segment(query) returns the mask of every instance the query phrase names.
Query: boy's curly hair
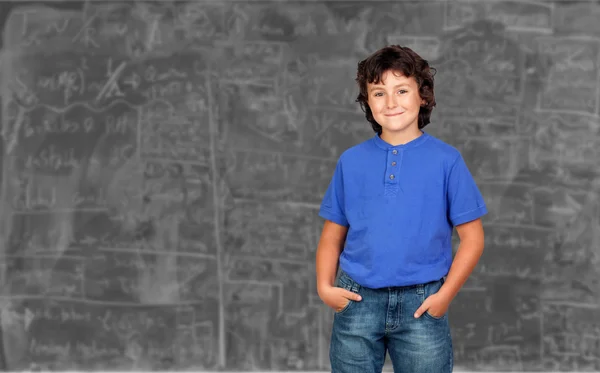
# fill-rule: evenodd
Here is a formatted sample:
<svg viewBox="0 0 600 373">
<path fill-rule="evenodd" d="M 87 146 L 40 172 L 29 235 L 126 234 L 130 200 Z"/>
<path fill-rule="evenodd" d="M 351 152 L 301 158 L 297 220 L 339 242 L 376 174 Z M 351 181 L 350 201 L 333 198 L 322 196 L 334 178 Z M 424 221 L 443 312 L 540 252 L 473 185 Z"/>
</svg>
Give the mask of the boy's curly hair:
<svg viewBox="0 0 600 373">
<path fill-rule="evenodd" d="M 434 90 L 434 76 L 436 72 L 434 68 L 429 66 L 429 63 L 408 47 L 403 47 L 399 45 L 390 45 L 379 50 L 358 63 L 356 82 L 358 83 L 360 91 L 356 100 L 360 105 L 365 114 L 366 118 L 371 124 L 374 131 L 381 134 L 382 128 L 375 120 L 367 101 L 367 83 L 378 84 L 381 80 L 384 73 L 389 70 L 400 72 L 407 77 L 414 77 L 418 85 L 421 98 L 425 100 L 426 104 L 421 106 L 418 118 L 418 128 L 421 129 L 430 123 L 431 112 L 436 105 Z"/>
</svg>

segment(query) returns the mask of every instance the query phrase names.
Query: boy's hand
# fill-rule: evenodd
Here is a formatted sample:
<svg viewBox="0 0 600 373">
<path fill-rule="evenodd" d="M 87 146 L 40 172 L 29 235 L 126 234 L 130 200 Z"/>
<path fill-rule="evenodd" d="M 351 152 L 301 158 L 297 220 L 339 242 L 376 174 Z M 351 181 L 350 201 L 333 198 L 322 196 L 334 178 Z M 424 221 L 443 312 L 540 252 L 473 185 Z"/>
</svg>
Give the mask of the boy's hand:
<svg viewBox="0 0 600 373">
<path fill-rule="evenodd" d="M 419 318 L 426 310 L 432 316 L 437 318 L 443 316 L 447 311 L 451 300 L 446 297 L 438 292 L 429 296 L 425 300 L 417 310 L 414 315 L 415 318 Z"/>
<path fill-rule="evenodd" d="M 362 299 L 360 295 L 339 287 L 330 286 L 324 288 L 319 291 L 319 295 L 323 302 L 337 312 L 341 311 L 344 307 L 348 304 L 349 300 L 358 301 Z"/>
</svg>

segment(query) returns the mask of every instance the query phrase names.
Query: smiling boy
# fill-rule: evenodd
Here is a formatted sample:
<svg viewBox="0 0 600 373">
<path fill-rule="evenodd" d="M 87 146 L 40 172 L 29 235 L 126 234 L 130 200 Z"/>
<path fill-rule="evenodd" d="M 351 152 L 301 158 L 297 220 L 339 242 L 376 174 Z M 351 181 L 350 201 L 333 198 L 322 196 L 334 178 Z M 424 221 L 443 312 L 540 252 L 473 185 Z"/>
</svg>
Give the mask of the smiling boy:
<svg viewBox="0 0 600 373">
<path fill-rule="evenodd" d="M 319 214 L 325 221 L 316 253 L 317 290 L 321 300 L 335 311 L 330 348 L 331 372 L 381 372 L 388 351 L 395 373 L 445 373 L 453 370 L 452 340 L 447 314 L 448 307 L 473 270 L 483 252 L 484 236 L 481 217 L 488 212 L 483 198 L 459 150 L 424 131 L 435 104 L 433 70 L 426 61 L 409 48 L 393 45 L 381 49 L 358 64 L 356 80 L 360 91 L 357 99 L 375 133 L 373 137 L 346 150 L 339 158 L 331 181 L 324 195 Z M 461 241 L 453 260 L 451 237 L 455 228 Z"/>
</svg>

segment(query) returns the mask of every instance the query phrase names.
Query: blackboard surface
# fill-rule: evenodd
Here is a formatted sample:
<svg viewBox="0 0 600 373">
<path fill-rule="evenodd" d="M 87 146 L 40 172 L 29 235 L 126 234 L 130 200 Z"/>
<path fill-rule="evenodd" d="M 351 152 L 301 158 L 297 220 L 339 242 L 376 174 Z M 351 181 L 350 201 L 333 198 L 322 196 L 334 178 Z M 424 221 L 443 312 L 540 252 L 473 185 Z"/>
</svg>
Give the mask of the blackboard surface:
<svg viewBox="0 0 600 373">
<path fill-rule="evenodd" d="M 487 237 L 484 257 L 450 308 L 457 370 L 570 371 L 600 370 L 599 101 L 600 6 L 596 2 L 458 1 L 304 1 L 0 2 L 2 41 L 0 69 L 2 155 L 0 223 L 2 337 L 5 368 L 18 371 L 35 365 L 50 370 L 329 370 L 328 345 L 333 312 L 320 302 L 315 290 L 314 255 L 322 223 L 316 212 L 340 152 L 373 135 L 357 104 L 354 77 L 357 61 L 388 42 L 411 46 L 435 67 L 437 106 L 427 131 L 461 150 L 491 210 L 484 220 Z"/>
</svg>

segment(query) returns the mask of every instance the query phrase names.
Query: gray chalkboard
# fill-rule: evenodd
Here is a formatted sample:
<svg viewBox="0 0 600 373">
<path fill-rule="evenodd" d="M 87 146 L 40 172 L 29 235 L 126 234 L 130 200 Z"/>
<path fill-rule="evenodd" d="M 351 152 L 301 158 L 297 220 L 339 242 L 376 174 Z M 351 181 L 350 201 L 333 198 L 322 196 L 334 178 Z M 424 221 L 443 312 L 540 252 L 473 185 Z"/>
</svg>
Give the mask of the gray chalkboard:
<svg viewBox="0 0 600 373">
<path fill-rule="evenodd" d="M 328 347 L 333 311 L 324 306 L 315 292 L 314 256 L 322 223 L 316 212 L 339 155 L 347 148 L 373 135 L 356 102 L 355 71 L 357 61 L 385 44 L 396 43 L 414 48 L 436 68 L 437 107 L 427 131 L 461 150 L 488 203 L 486 250 L 480 263 L 450 308 L 456 369 L 480 371 L 600 370 L 600 318 L 599 93 L 600 6 L 594 2 L 466 1 L 327 1 L 257 2 L 251 1 L 39 2 L 0 2 L 2 41 L 0 72 L 2 155 L 0 223 L 2 352 L 6 369 L 97 370 L 164 369 L 229 370 L 329 370 Z"/>
</svg>

